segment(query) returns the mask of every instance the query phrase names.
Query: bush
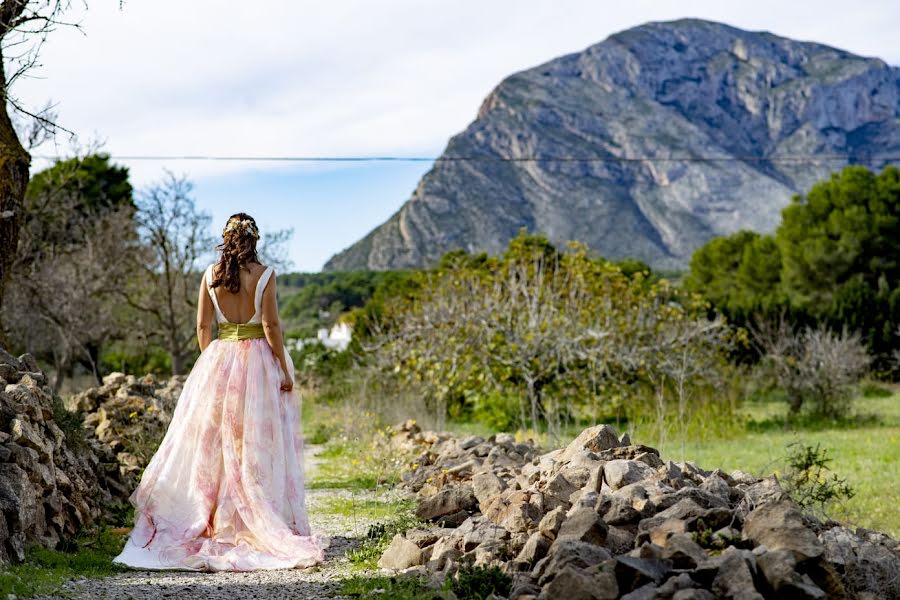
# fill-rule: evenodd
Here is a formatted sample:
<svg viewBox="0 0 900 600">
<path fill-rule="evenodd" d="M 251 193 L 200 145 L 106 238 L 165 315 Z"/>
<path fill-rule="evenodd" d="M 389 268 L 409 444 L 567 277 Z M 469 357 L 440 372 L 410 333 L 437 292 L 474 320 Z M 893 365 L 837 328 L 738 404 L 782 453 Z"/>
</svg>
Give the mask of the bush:
<svg viewBox="0 0 900 600">
<path fill-rule="evenodd" d="M 791 416 L 797 416 L 805 406 L 816 416 L 831 419 L 841 419 L 849 415 L 856 385 L 870 364 L 869 356 L 859 334 L 844 330 L 839 334 L 832 332 L 822 325 L 797 331 L 783 318 L 778 321 L 764 321 L 752 329 L 752 335 L 763 356 L 763 369 L 776 385 L 786 392 Z"/>
<path fill-rule="evenodd" d="M 786 490 L 799 506 L 816 510 L 824 514 L 831 504 L 852 498 L 856 494 L 845 479 L 840 478 L 828 467 L 831 460 L 826 449 L 821 448 L 819 444 L 815 446 L 795 442 L 788 445 L 787 468 L 783 476 L 783 483 Z"/>
<path fill-rule="evenodd" d="M 444 587 L 447 590 L 452 591 L 459 600 L 483 600 L 492 594 L 496 596 L 507 597 L 511 591 L 512 579 L 498 567 L 494 566 L 488 567 L 464 565 L 459 570 L 456 576 L 447 580 Z"/>
</svg>

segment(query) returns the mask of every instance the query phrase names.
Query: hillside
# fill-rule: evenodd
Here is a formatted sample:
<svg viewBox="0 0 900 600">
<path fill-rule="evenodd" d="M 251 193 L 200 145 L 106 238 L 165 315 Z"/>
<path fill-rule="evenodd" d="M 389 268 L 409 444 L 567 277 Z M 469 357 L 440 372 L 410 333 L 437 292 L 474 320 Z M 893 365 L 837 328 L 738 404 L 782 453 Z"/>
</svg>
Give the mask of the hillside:
<svg viewBox="0 0 900 600">
<path fill-rule="evenodd" d="M 900 70 L 874 58 L 863 58 L 835 48 L 694 19 L 647 24 L 613 35 L 597 45 L 507 77 L 487 96 L 471 126 L 451 139 L 441 157 L 396 214 L 325 264 L 326 270 L 393 269 L 427 266 L 452 248 L 499 253 L 523 226 L 558 243 L 577 239 L 607 258 L 637 257 L 660 269 L 685 267 L 693 250 L 711 238 L 741 229 L 772 231 L 790 198 L 851 161 L 878 168 L 886 162 L 879 157 L 900 157 Z M 633 160 L 648 157 L 675 157 L 679 160 Z"/>
</svg>

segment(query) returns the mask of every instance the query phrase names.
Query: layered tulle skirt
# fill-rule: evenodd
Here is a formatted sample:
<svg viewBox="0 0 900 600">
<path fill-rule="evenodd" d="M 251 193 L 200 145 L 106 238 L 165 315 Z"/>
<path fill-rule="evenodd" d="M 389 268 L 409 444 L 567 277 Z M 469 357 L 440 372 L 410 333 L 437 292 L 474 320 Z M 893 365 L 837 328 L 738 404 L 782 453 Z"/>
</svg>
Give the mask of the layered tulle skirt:
<svg viewBox="0 0 900 600">
<path fill-rule="evenodd" d="M 123 551 L 113 562 L 142 569 L 228 570 L 240 571 L 305 567 L 323 561 L 327 537 L 311 533 L 306 508 L 302 456 L 303 451 L 299 394 L 279 391 L 283 372 L 264 338 L 239 341 L 213 341 L 199 358 L 185 384 L 167 432 L 130 499 L 135 508 L 135 525 Z"/>
</svg>

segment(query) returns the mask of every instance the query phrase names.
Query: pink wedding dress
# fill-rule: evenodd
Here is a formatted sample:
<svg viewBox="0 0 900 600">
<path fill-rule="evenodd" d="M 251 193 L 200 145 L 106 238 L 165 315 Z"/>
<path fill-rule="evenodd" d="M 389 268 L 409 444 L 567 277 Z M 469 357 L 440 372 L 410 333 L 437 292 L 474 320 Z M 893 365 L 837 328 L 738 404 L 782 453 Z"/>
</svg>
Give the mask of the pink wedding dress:
<svg viewBox="0 0 900 600">
<path fill-rule="evenodd" d="M 300 401 L 298 393 L 279 391 L 283 373 L 264 336 L 240 341 L 213 340 L 200 356 L 185 383 L 166 434 L 129 499 L 136 511 L 135 525 L 123 550 L 113 561 L 133 568 L 217 571 L 241 571 L 306 567 L 323 561 L 328 537 L 311 534 L 306 508 L 302 460 L 303 442 L 300 426 Z M 255 313 L 245 328 L 261 334 L 261 297 L 272 271 L 269 266 L 260 277 L 255 292 Z M 209 289 L 220 329 L 239 330 L 243 325 L 230 324 L 221 312 L 213 287 Z M 212 266 L 205 275 L 210 286 Z M 294 369 L 286 352 L 290 373 Z"/>
</svg>

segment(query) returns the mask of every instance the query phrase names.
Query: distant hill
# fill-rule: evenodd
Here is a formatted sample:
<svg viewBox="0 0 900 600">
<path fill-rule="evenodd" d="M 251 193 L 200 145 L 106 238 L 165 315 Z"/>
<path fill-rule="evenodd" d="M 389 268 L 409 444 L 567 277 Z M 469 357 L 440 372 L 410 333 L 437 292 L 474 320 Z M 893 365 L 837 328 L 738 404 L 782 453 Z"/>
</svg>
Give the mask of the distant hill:
<svg viewBox="0 0 900 600">
<path fill-rule="evenodd" d="M 442 158 L 473 157 L 472 161 L 441 160 L 424 176 L 410 199 L 390 219 L 327 262 L 326 270 L 393 269 L 431 265 L 449 249 L 500 253 L 523 226 L 558 243 L 576 238 L 607 258 L 637 257 L 658 268 L 683 268 L 694 249 L 712 237 L 744 229 L 772 231 L 791 197 L 851 161 L 879 168 L 885 163 L 872 157 L 900 157 L 900 68 L 823 45 L 791 40 L 764 32 L 750 32 L 717 23 L 691 19 L 643 25 L 614 35 L 596 45 L 506 78 L 486 97 L 472 125 L 449 141 Z M 643 157 L 694 157 L 689 161 L 639 161 Z M 606 158 L 600 161 L 547 160 L 551 158 Z M 503 161 L 515 157 L 535 157 L 537 161 Z M 817 156 L 817 163 L 791 158 Z"/>
</svg>

